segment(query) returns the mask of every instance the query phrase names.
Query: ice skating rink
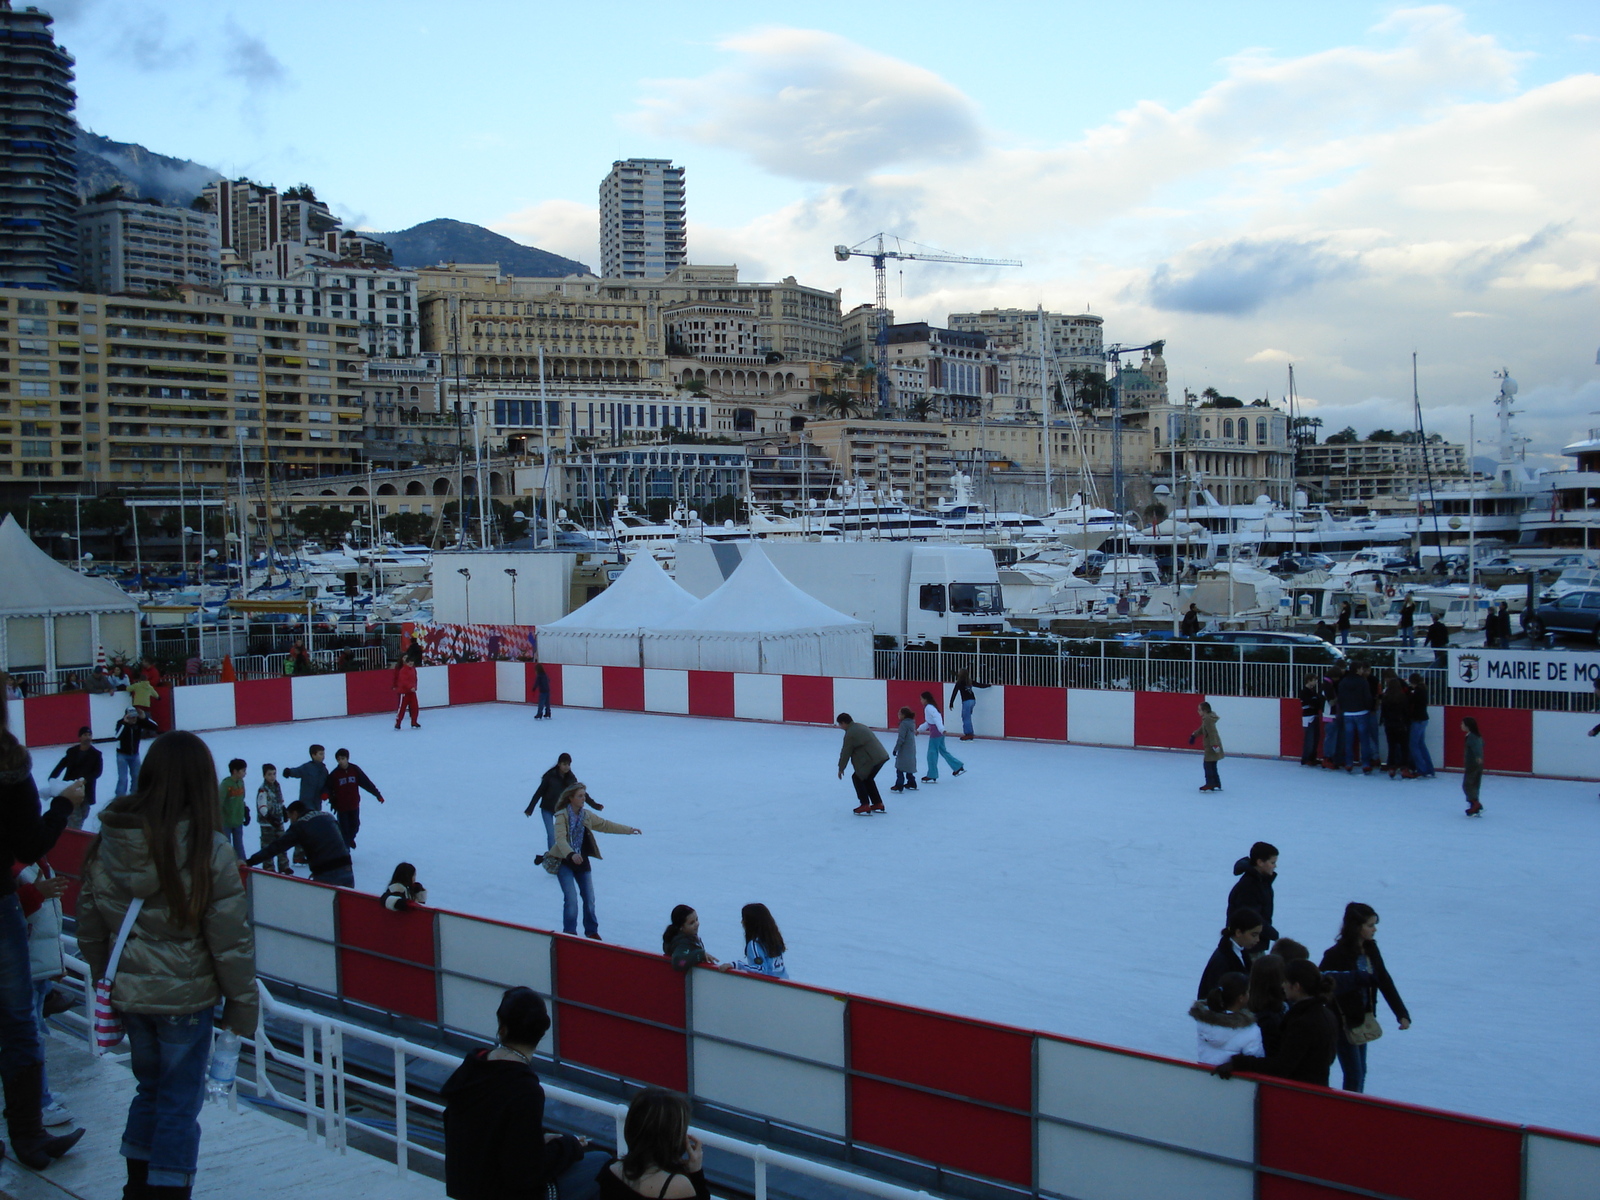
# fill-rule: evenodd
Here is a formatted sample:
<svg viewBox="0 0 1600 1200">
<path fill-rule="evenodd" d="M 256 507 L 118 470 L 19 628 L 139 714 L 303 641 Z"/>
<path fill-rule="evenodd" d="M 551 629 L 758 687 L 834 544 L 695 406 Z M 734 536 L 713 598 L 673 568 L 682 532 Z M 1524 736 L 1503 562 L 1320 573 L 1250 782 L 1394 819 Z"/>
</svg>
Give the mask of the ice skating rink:
<svg viewBox="0 0 1600 1200">
<path fill-rule="evenodd" d="M 1224 919 L 1232 863 L 1260 838 L 1281 848 L 1275 925 L 1319 954 L 1332 942 L 1346 901 L 1365 900 L 1381 913 L 1380 944 L 1415 1024 L 1404 1033 L 1380 1005 L 1386 1035 L 1369 1050 L 1369 1090 L 1378 1096 L 1600 1135 L 1600 1039 L 1593 1024 L 1600 987 L 1600 801 L 1592 784 L 1487 777 L 1482 820 L 1465 819 L 1458 774 L 1418 782 L 1337 775 L 1288 762 L 1230 759 L 1221 764 L 1224 792 L 1202 796 L 1200 755 L 996 741 L 950 742 L 969 771 L 902 797 L 887 793 L 893 769 L 881 773 L 889 814 L 857 818 L 850 782 L 835 780 L 839 730 L 566 708 L 536 723 L 530 707 L 490 704 L 423 712 L 424 729 L 396 732 L 382 715 L 207 733 L 221 771 L 230 756 L 246 758 L 252 799 L 261 763 L 300 764 L 311 741 L 349 748 L 389 801 L 365 799 L 355 874 L 362 890 L 381 891 L 395 862 L 412 860 L 438 907 L 559 929 L 560 887 L 531 860 L 544 849 L 542 823 L 522 814 L 540 774 L 565 750 L 610 819 L 642 827 L 644 837 L 601 836 L 596 885 L 603 938 L 655 951 L 673 904 L 695 906 L 709 953 L 727 960 L 740 951 L 739 906 L 755 899 L 769 904 L 783 930 L 795 980 L 1190 1059 L 1196 1042 L 1186 1010 Z M 56 760 L 44 752 L 35 759 L 41 780 Z"/>
</svg>

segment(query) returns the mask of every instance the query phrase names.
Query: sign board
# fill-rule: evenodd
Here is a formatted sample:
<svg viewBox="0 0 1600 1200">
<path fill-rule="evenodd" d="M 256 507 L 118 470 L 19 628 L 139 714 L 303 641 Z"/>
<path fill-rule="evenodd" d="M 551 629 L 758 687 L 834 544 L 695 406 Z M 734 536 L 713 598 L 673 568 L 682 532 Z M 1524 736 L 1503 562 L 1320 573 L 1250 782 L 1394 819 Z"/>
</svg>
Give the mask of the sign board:
<svg viewBox="0 0 1600 1200">
<path fill-rule="evenodd" d="M 1450 649 L 1448 653 L 1448 684 L 1453 687 L 1558 692 L 1590 692 L 1600 675 L 1600 653 L 1466 649 Z"/>
</svg>

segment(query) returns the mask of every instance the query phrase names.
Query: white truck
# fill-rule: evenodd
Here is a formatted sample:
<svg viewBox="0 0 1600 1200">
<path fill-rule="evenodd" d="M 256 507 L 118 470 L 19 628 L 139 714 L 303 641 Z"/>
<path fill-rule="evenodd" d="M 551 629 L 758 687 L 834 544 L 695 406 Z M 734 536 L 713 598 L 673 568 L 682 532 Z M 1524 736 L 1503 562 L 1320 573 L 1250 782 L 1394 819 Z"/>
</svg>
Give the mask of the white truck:
<svg viewBox="0 0 1600 1200">
<path fill-rule="evenodd" d="M 1003 631 L 1004 609 L 996 561 L 991 551 L 980 547 L 877 541 L 843 542 L 763 541 L 758 543 L 778 570 L 800 589 L 838 611 L 871 623 L 875 635 L 891 636 L 898 641 L 937 641 L 942 637 Z M 700 598 L 714 590 L 734 571 L 753 543 L 681 541 L 676 546 L 676 582 Z"/>
</svg>

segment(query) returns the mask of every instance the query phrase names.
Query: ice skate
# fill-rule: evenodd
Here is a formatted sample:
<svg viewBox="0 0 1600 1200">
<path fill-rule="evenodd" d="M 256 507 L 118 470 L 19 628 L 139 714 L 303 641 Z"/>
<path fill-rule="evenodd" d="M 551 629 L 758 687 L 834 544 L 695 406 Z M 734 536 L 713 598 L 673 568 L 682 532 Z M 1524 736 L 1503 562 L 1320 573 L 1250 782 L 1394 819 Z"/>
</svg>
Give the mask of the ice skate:
<svg viewBox="0 0 1600 1200">
<path fill-rule="evenodd" d="M 965 771 L 965 767 L 957 768 L 952 771 L 952 777 L 961 776 Z"/>
<path fill-rule="evenodd" d="M 872 809 L 870 805 L 863 803 L 852 810 L 853 814 L 862 815 L 870 813 Z"/>
<path fill-rule="evenodd" d="M 877 804 L 870 807 L 870 812 L 875 813 L 886 813 L 886 807 L 881 804 Z"/>
<path fill-rule="evenodd" d="M 925 776 L 921 777 L 921 783 L 935 784 L 939 781 L 935 778 L 930 776 Z"/>
</svg>

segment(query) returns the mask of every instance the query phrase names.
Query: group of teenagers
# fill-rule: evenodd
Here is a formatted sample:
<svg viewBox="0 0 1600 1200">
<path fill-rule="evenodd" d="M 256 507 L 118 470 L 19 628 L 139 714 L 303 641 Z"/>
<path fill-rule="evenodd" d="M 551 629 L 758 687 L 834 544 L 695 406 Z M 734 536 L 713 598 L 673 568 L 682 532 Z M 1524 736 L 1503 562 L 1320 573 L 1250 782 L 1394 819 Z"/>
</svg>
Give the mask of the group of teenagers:
<svg viewBox="0 0 1600 1200">
<path fill-rule="evenodd" d="M 1332 664 L 1323 675 L 1307 675 L 1299 694 L 1303 732 L 1301 765 L 1354 773 L 1358 767 L 1368 776 L 1382 769 L 1392 779 L 1432 779 L 1437 772 L 1426 742 L 1430 712 L 1425 679 L 1415 672 L 1405 679 L 1393 671 L 1381 682 L 1369 664 Z M 1463 791 L 1468 803 L 1466 815 L 1476 817 L 1483 813 L 1480 795 L 1484 761 L 1483 737 L 1476 718 L 1462 718 L 1460 731 L 1464 734 Z M 1380 756 L 1380 728 L 1387 747 L 1387 763 Z"/>
<path fill-rule="evenodd" d="M 1281 936 L 1271 923 L 1279 852 L 1273 844 L 1257 841 L 1232 869 L 1239 878 L 1229 895 L 1227 923 L 1199 981 L 1198 995 L 1189 1012 L 1197 1030 L 1198 1060 L 1224 1079 L 1239 1070 L 1326 1086 L 1333 1061 L 1340 1062 L 1345 1091 L 1365 1091 L 1368 1044 L 1382 1036 L 1376 1000 L 1382 994 L 1402 1030 L 1410 1028 L 1410 1015 L 1388 971 L 1376 940 L 1379 915 L 1367 903 L 1347 903 L 1337 938 L 1315 966 L 1304 944 Z"/>
</svg>

